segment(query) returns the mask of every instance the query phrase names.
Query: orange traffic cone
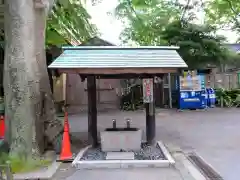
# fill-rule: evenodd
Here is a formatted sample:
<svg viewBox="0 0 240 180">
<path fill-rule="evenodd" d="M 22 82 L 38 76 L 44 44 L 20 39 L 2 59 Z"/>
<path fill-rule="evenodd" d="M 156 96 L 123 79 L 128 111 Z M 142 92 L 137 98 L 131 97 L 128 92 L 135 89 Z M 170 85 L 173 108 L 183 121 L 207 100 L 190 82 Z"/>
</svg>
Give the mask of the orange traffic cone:
<svg viewBox="0 0 240 180">
<path fill-rule="evenodd" d="M 4 116 L 0 116 L 0 139 L 3 139 L 4 138 L 5 128 L 5 123 Z"/>
<path fill-rule="evenodd" d="M 71 146 L 69 132 L 68 114 L 67 112 L 66 112 L 65 111 L 64 127 L 63 137 L 62 142 L 62 146 L 61 153 L 59 159 L 59 161 L 66 162 L 72 162 L 73 160 L 73 155 L 71 151 Z"/>
</svg>

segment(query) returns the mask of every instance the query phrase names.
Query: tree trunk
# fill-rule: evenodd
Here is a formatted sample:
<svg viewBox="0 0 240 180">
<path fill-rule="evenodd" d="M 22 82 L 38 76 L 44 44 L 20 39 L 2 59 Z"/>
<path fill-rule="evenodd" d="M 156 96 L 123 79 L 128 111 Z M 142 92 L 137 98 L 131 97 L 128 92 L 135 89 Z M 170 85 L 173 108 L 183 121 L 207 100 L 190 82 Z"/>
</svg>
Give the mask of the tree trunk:
<svg viewBox="0 0 240 180">
<path fill-rule="evenodd" d="M 45 44 L 45 32 L 48 3 L 46 6 L 46 0 L 43 5 L 41 1 L 36 2 L 33 0 L 8 0 L 5 4 L 5 39 L 6 43 L 4 69 L 4 86 L 6 109 L 6 114 L 7 131 L 6 138 L 10 145 L 11 146 L 10 153 L 14 155 L 21 156 L 23 155 L 27 157 L 38 156 L 44 151 L 44 142 L 53 142 L 57 135 L 63 131 L 62 123 L 56 119 L 53 98 L 50 87 L 46 63 Z"/>
<path fill-rule="evenodd" d="M 36 25 L 35 23 L 36 41 L 36 58 L 38 65 L 40 73 L 40 91 L 42 95 L 41 100 L 42 98 L 42 105 L 41 118 L 44 122 L 45 128 L 45 134 L 47 139 L 45 139 L 47 142 L 52 143 L 52 142 L 57 135 L 63 130 L 63 127 L 61 122 L 57 120 L 55 113 L 55 109 L 54 105 L 53 96 L 51 89 L 48 73 L 47 68 L 46 56 L 45 43 L 45 36 L 46 22 L 47 14 L 46 7 L 36 7 L 35 5 L 35 15 L 36 21 L 35 19 Z"/>
<path fill-rule="evenodd" d="M 31 158 L 34 156 L 38 156 L 40 152 L 39 147 L 39 143 L 36 139 L 41 139 L 43 135 L 36 131 L 41 123 L 39 116 L 40 108 L 39 73 L 38 68 L 36 65 L 35 40 L 35 14 L 33 6 L 33 1 L 19 0 L 7 0 L 5 3 L 5 40 L 6 44 L 5 49 L 4 74 L 4 84 L 5 102 L 6 108 L 5 112 L 7 129 L 6 130 L 6 139 L 10 145 L 10 154 L 12 155 L 23 156 Z"/>
</svg>

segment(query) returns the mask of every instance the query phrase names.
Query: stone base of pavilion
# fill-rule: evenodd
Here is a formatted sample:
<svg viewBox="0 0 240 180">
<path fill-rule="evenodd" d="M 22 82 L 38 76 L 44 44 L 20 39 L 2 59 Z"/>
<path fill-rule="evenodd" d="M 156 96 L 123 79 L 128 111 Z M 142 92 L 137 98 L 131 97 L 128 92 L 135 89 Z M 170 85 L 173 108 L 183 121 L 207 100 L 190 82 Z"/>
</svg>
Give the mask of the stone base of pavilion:
<svg viewBox="0 0 240 180">
<path fill-rule="evenodd" d="M 156 143 L 154 148 L 158 148 L 161 153 L 161 157 L 151 158 L 145 158 L 144 160 L 140 158 L 132 158 L 132 157 L 136 156 L 137 153 L 133 152 L 108 152 L 104 154 L 104 152 L 99 152 L 102 150 L 94 148 L 94 151 L 92 146 L 88 146 L 81 150 L 73 161 L 72 166 L 78 169 L 90 169 L 109 168 L 113 169 L 126 168 L 145 168 L 149 167 L 154 168 L 159 168 L 163 167 L 165 168 L 173 166 L 175 163 L 175 161 L 170 153 L 164 144 L 160 141 L 156 142 Z M 89 153 L 94 153 L 90 155 L 95 156 L 95 157 L 89 158 L 87 157 Z M 96 157 L 96 156 L 101 156 L 99 155 L 100 153 L 102 157 Z M 153 152 L 149 152 L 147 153 L 151 153 Z"/>
</svg>

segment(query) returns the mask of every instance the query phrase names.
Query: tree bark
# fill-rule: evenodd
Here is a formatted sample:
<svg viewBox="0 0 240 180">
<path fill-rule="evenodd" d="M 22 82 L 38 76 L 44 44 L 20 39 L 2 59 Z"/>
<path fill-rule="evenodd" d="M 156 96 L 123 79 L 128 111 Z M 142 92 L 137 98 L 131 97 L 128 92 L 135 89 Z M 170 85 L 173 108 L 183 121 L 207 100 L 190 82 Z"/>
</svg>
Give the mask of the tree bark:
<svg viewBox="0 0 240 180">
<path fill-rule="evenodd" d="M 46 55 L 45 44 L 45 40 L 46 20 L 47 16 L 48 8 L 51 5 L 43 4 L 46 6 L 35 6 L 35 29 L 36 35 L 35 33 L 36 43 L 36 58 L 38 66 L 40 73 L 40 91 L 42 95 L 41 98 L 42 105 L 41 118 L 44 123 L 45 134 L 47 139 L 44 139 L 50 143 L 54 140 L 57 135 L 62 132 L 63 128 L 62 123 L 56 119 L 55 110 L 53 96 L 51 89 L 48 73 L 47 68 Z"/>
<path fill-rule="evenodd" d="M 35 0 L 8 0 L 5 4 L 5 39 L 6 43 L 4 69 L 4 83 L 5 101 L 6 109 L 5 113 L 7 130 L 6 139 L 10 145 L 10 154 L 20 156 L 25 156 L 31 158 L 39 155 L 44 151 L 46 143 L 43 142 L 52 142 L 57 135 L 63 131 L 62 123 L 56 119 L 53 98 L 50 86 L 47 69 L 45 47 L 45 34 L 47 11 L 51 0 L 40 1 L 36 2 Z"/>
<path fill-rule="evenodd" d="M 40 93 L 39 89 L 40 85 L 39 76 L 39 72 L 36 64 L 35 41 L 35 14 L 33 6 L 33 1 L 19 0 L 9 0 L 5 2 L 5 44 L 6 42 L 5 50 L 4 73 L 4 83 L 5 103 L 6 107 L 5 114 L 6 128 L 7 126 L 6 135 L 6 139 L 10 145 L 10 154 L 27 158 L 31 158 L 40 154 L 39 145 L 39 141 L 36 139 L 41 139 L 43 135 L 36 131 L 40 122 L 40 113 L 36 113 L 40 111 Z"/>
</svg>

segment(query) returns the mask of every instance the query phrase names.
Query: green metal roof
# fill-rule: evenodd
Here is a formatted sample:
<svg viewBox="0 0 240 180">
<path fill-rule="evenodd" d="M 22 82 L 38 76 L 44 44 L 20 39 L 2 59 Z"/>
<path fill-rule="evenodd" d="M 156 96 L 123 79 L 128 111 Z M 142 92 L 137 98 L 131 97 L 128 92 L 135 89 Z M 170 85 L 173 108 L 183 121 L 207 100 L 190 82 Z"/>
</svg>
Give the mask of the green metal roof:
<svg viewBox="0 0 240 180">
<path fill-rule="evenodd" d="M 65 68 L 63 69 L 70 68 L 141 68 L 146 67 L 151 68 L 183 68 L 187 66 L 183 59 L 179 55 L 177 52 L 178 47 L 169 47 L 165 46 L 157 47 L 152 47 L 148 46 L 144 47 L 142 46 L 133 48 L 133 47 L 104 46 L 94 46 L 79 46 L 77 47 L 63 47 L 64 51 L 53 63 L 49 65 L 49 68 L 59 68 L 57 69 Z"/>
</svg>

